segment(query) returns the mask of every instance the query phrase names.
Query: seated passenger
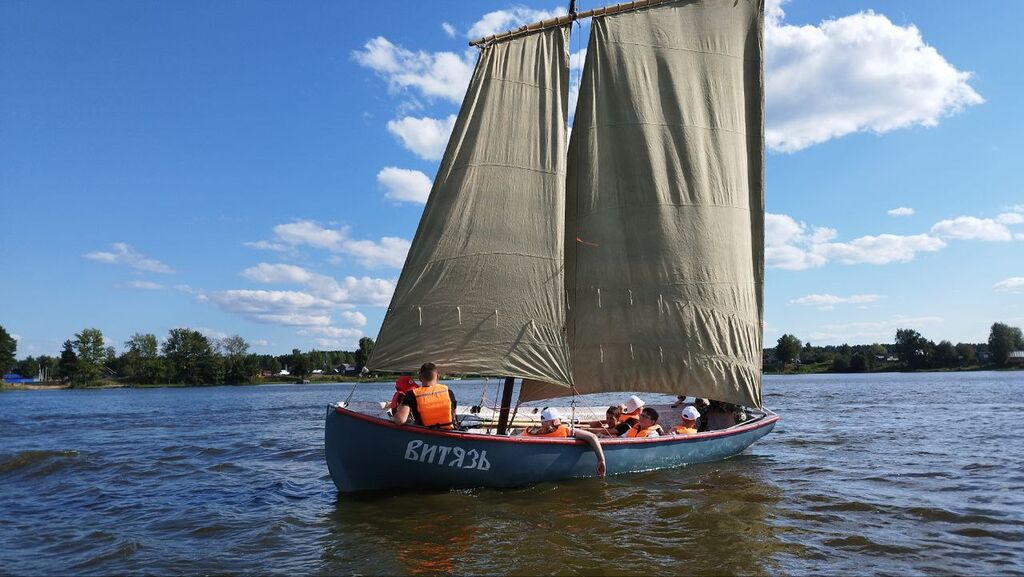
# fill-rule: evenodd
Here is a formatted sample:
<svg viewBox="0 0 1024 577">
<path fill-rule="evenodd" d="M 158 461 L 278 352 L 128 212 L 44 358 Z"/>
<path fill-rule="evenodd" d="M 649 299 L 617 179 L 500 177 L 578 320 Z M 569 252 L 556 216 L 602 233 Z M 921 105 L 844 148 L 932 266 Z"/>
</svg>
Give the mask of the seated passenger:
<svg viewBox="0 0 1024 577">
<path fill-rule="evenodd" d="M 686 402 L 687 395 L 676 395 L 676 401 L 669 407 L 673 408 L 677 408 L 683 406 Z"/>
<path fill-rule="evenodd" d="M 728 403 L 720 401 L 712 400 L 707 412 L 708 430 L 714 430 L 727 429 L 737 424 L 735 412 Z"/>
<path fill-rule="evenodd" d="M 632 395 L 623 408 L 622 413 L 619 417 L 619 425 L 631 421 L 630 425 L 635 424 L 639 419 L 641 411 L 645 404 L 643 400 L 636 395 Z"/>
<path fill-rule="evenodd" d="M 407 424 L 411 416 L 414 423 L 424 426 L 445 429 L 454 429 L 457 403 L 453 392 L 444 385 L 438 383 L 439 372 L 435 364 L 427 362 L 420 367 L 419 377 L 422 385 L 411 389 L 405 395 L 393 416 L 393 421 L 400 425 Z"/>
<path fill-rule="evenodd" d="M 660 436 L 662 429 L 657 423 L 659 415 L 654 408 L 644 407 L 640 414 L 638 423 L 625 432 L 620 435 L 620 437 L 655 437 Z"/>
<path fill-rule="evenodd" d="M 406 376 L 402 376 L 397 379 L 395 386 L 396 391 L 393 396 L 389 406 L 389 414 L 393 415 L 398 406 L 402 404 L 402 401 L 408 391 L 419 386 L 412 377 Z"/>
<path fill-rule="evenodd" d="M 699 412 L 692 406 L 687 406 L 681 411 L 682 422 L 671 429 L 671 434 L 684 435 L 692 435 L 698 433 L 698 428 L 697 421 L 700 417 Z"/>
<path fill-rule="evenodd" d="M 597 458 L 597 476 L 602 479 L 606 473 L 606 465 L 603 450 L 596 436 L 592 433 L 583 429 L 570 427 L 561 423 L 561 416 L 556 408 L 545 408 L 541 414 L 541 427 L 525 428 L 520 435 L 528 437 L 539 437 L 562 438 L 572 437 L 582 440 L 588 444 L 594 452 Z"/>
<path fill-rule="evenodd" d="M 619 423 L 619 418 L 622 413 L 623 405 L 611 405 L 607 410 L 605 420 L 594 421 L 588 422 L 588 428 L 606 431 L 617 427 Z"/>
</svg>

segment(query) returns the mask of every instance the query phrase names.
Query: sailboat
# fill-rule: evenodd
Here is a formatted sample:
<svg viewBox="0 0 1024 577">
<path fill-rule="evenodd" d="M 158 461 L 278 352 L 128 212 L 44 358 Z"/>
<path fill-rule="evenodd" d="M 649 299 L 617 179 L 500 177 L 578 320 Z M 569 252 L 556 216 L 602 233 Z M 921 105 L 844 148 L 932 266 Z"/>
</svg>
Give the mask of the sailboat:
<svg viewBox="0 0 1024 577">
<path fill-rule="evenodd" d="M 519 402 L 605 392 L 647 392 L 704 397 L 748 407 L 753 418 L 730 428 L 691 435 L 602 440 L 609 475 L 682 466 L 734 456 L 771 431 L 779 417 L 762 406 L 761 383 L 764 260 L 762 0 L 644 0 L 565 15 L 472 42 L 480 56 L 367 368 L 413 374 L 423 362 L 435 362 L 444 372 L 504 376 L 498 426 L 449 431 L 392 423 L 385 415 L 341 402 L 327 408 L 324 452 L 332 478 L 340 492 L 412 488 L 506 487 L 595 475 L 596 457 L 581 440 L 510 436 L 508 423 L 514 379 L 521 379 Z M 591 18 L 591 28 L 571 135 L 568 125 L 570 28 L 581 18 Z"/>
</svg>

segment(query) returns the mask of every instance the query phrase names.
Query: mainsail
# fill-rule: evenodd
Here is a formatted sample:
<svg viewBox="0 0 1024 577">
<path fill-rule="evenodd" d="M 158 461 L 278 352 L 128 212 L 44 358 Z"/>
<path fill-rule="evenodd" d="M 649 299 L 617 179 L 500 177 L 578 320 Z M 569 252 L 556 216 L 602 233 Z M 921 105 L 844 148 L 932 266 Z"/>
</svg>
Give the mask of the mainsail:
<svg viewBox="0 0 1024 577">
<path fill-rule="evenodd" d="M 645 391 L 694 395 L 760 407 L 763 300 L 763 151 L 762 6 L 760 0 L 683 0 L 594 16 L 566 168 L 564 140 L 568 74 L 567 29 L 561 25 L 508 35 L 485 45 L 368 367 L 408 372 L 429 359 L 447 371 L 524 377 L 520 400 L 554 396 L 574 382 L 578 392 Z"/>
<path fill-rule="evenodd" d="M 644 391 L 694 395 L 760 407 L 763 304 L 762 11 L 758 1 L 682 1 L 594 18 L 569 151 L 566 245 L 566 282 L 569 293 L 568 328 L 574 381 L 579 392 Z"/>
<path fill-rule="evenodd" d="M 437 363 L 446 372 L 520 376 L 567 385 L 571 380 L 565 336 L 565 305 L 563 251 L 568 83 L 567 29 L 553 28 L 485 46 L 480 54 L 476 68 L 368 366 L 374 370 L 415 371 L 425 360 Z"/>
</svg>

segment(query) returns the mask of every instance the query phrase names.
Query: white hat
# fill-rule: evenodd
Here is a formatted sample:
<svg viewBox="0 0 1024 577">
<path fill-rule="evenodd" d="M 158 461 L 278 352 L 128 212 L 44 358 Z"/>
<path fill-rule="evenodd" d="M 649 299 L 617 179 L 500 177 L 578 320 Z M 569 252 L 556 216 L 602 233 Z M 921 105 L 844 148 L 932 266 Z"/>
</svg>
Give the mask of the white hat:
<svg viewBox="0 0 1024 577">
<path fill-rule="evenodd" d="M 682 418 L 686 420 L 696 421 L 700 417 L 700 413 L 695 407 L 691 406 L 686 406 L 681 412 Z"/>
<path fill-rule="evenodd" d="M 545 408 L 541 413 L 541 421 L 544 422 L 556 420 L 560 420 L 561 416 L 556 408 Z"/>
<path fill-rule="evenodd" d="M 631 413 L 644 406 L 644 401 L 637 396 L 633 394 L 628 400 L 624 409 L 623 413 Z"/>
</svg>

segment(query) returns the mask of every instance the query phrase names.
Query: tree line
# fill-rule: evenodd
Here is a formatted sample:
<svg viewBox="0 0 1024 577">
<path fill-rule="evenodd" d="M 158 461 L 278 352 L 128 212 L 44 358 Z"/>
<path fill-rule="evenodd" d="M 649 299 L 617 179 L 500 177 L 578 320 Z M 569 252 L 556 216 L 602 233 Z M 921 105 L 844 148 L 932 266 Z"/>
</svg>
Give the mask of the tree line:
<svg viewBox="0 0 1024 577">
<path fill-rule="evenodd" d="M 784 370 L 789 366 L 800 364 L 825 365 L 831 372 L 861 372 L 893 367 L 912 370 L 935 369 L 947 369 L 985 366 L 1008 367 L 1011 351 L 1024 351 L 1024 335 L 1020 328 L 1001 323 L 993 323 L 987 343 L 953 343 L 947 340 L 936 343 L 926 338 L 914 329 L 904 328 L 897 329 L 893 343 L 886 344 L 876 343 L 869 345 L 845 345 L 817 347 L 803 343 L 793 334 L 784 334 L 779 338 L 774 349 L 765 349 L 765 366 Z"/>
<path fill-rule="evenodd" d="M 222 338 L 210 338 L 198 331 L 187 328 L 172 328 L 162 343 L 151 333 L 134 333 L 124 344 L 124 350 L 120 354 L 107 342 L 99 328 L 86 328 L 63 343 L 60 355 L 56 357 L 44 355 L 16 360 L 17 341 L 0 325 L 0 372 L 13 372 L 25 377 L 43 376 L 45 380 L 66 382 L 74 386 L 84 386 L 109 381 L 137 384 L 172 384 L 195 385 L 242 384 L 254 382 L 267 373 L 275 375 L 286 368 L 290 375 L 301 379 L 317 370 L 325 374 L 339 374 L 348 368 L 357 372 L 363 368 L 373 348 L 374 340 L 368 337 L 361 338 L 355 351 L 334 350 L 330 351 L 292 349 L 291 354 L 275 355 L 249 353 L 249 344 L 239 335 Z"/>
</svg>

